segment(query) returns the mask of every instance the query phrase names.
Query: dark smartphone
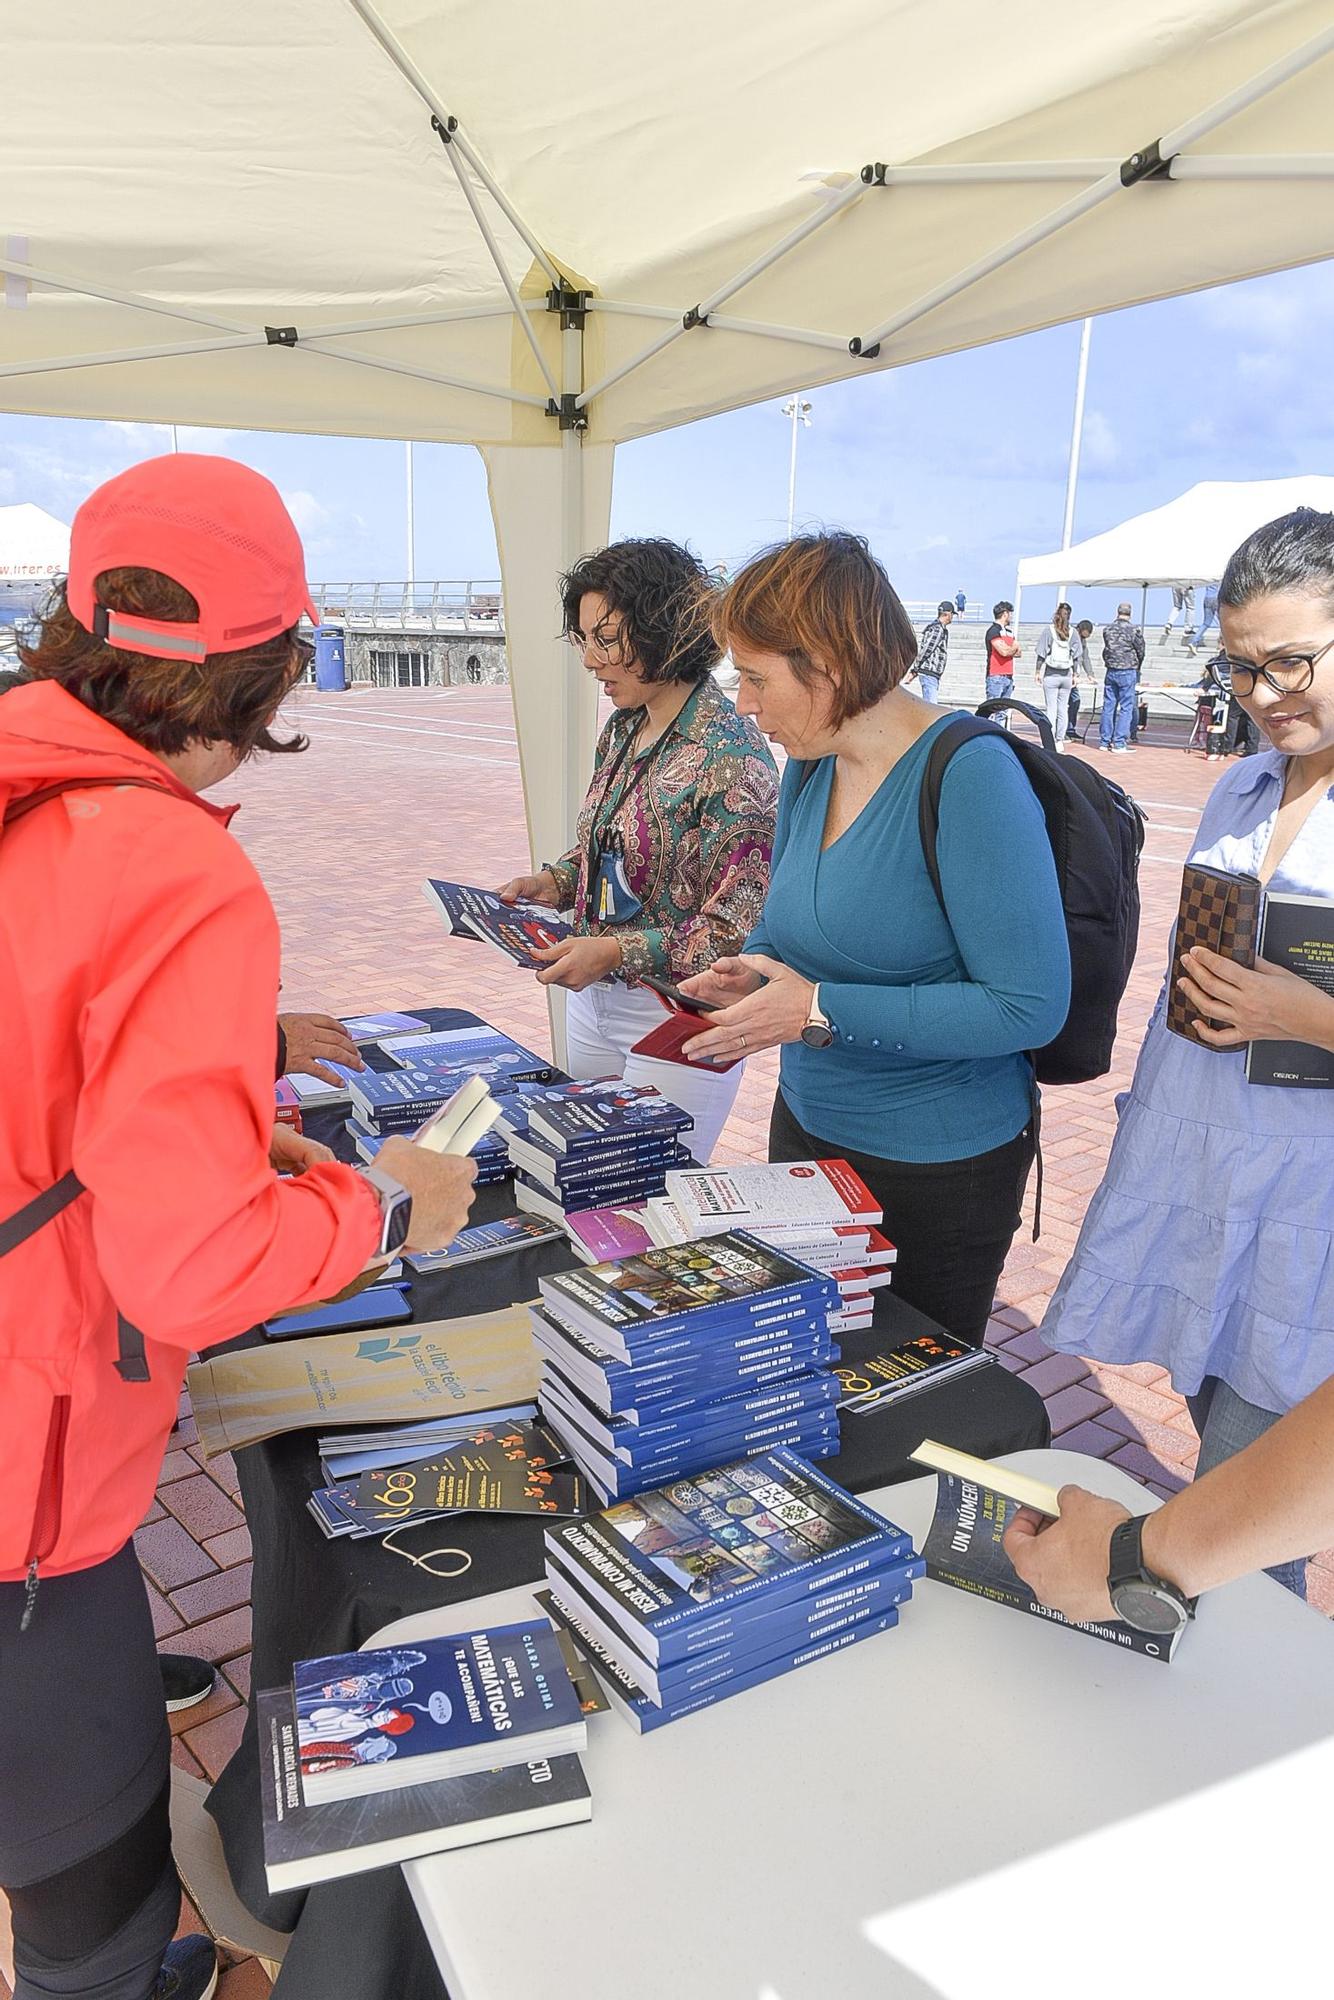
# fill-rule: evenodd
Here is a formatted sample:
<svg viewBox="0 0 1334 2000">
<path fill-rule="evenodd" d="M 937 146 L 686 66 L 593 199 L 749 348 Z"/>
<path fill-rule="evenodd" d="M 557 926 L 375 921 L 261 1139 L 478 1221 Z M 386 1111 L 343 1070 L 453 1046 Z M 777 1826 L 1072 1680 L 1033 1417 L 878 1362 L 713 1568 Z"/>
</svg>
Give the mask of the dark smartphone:
<svg viewBox="0 0 1334 2000">
<path fill-rule="evenodd" d="M 671 981 L 652 975 L 642 975 L 640 983 L 649 987 L 682 1011 L 701 1017 L 719 1010 L 719 1004 L 686 995 Z"/>
</svg>

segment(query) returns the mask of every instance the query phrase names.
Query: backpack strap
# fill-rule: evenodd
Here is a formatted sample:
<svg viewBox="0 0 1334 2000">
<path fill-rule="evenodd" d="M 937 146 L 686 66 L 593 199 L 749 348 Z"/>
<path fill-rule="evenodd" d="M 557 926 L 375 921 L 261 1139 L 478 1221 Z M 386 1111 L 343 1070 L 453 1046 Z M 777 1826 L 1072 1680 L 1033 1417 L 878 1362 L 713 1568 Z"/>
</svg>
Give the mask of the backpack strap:
<svg viewBox="0 0 1334 2000">
<path fill-rule="evenodd" d="M 958 715 L 936 731 L 929 753 L 919 792 L 919 832 L 925 865 L 940 908 L 948 918 L 939 869 L 937 850 L 940 805 L 944 774 L 953 755 L 967 741 L 983 736 L 1005 737 L 1005 732 L 990 722 L 973 715 Z"/>
<path fill-rule="evenodd" d="M 925 866 L 942 912 L 949 921 L 940 875 L 937 850 L 940 805 L 944 774 L 953 755 L 965 742 L 981 736 L 997 736 L 1008 742 L 1006 732 L 980 715 L 960 715 L 939 729 L 930 749 L 919 793 L 919 830 Z M 1041 1146 L 1041 1104 L 1033 1057 L 1030 1052 L 1030 1106 L 1035 1145 L 1036 1181 L 1033 1240 L 1037 1242 L 1040 1233 L 1044 1167 Z M 1026 705 L 998 702 L 987 707 L 1021 706 L 1026 714 L 1031 712 Z"/>
<path fill-rule="evenodd" d="M 42 788 L 15 801 L 5 808 L 1 823 L 7 826 L 43 804 L 70 791 L 103 788 L 135 787 L 154 790 L 170 797 L 168 789 L 151 778 L 121 777 L 70 779 Z"/>
<path fill-rule="evenodd" d="M 11 1216 L 0 1222 L 0 1257 L 7 1255 L 52 1220 L 75 1200 L 84 1190 L 84 1186 L 72 1169 L 56 1183 L 35 1197 Z"/>
<path fill-rule="evenodd" d="M 84 1185 L 71 1168 L 62 1178 L 0 1224 L 0 1257 L 5 1256 L 44 1227 L 84 1192 Z M 6 808 L 0 824 L 9 825 L 50 800 L 73 790 L 129 786 L 165 792 L 165 788 L 146 778 L 122 777 L 118 778 L 65 780 L 27 795 Z M 117 1312 L 117 1372 L 127 1383 L 141 1383 L 151 1380 L 142 1333 Z"/>
</svg>

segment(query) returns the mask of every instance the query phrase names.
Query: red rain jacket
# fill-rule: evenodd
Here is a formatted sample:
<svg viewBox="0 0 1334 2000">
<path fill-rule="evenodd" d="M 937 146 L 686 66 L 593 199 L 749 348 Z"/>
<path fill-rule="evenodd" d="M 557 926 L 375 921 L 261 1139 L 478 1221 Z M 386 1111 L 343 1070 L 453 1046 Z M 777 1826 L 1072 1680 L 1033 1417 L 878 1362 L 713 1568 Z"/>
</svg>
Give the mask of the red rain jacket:
<svg viewBox="0 0 1334 2000">
<path fill-rule="evenodd" d="M 0 1014 L 5 1034 L 5 1083 L 0 1095 L 0 1220 L 74 1170 L 87 1191 L 0 1262 L 0 1581 L 79 1570 L 112 1556 L 141 1521 L 152 1500 L 189 1353 L 235 1336 L 269 1314 L 337 1291 L 360 1271 L 378 1241 L 379 1209 L 367 1184 L 346 1165 L 324 1165 L 284 1182 L 269 1167 L 279 952 L 278 924 L 257 872 L 226 828 L 230 816 L 182 787 L 164 764 L 50 681 L 14 688 L 0 700 L 0 814 L 30 793 L 67 780 L 112 779 L 107 788 L 71 790 L 0 828 Z M 149 1381 L 127 1381 L 117 1372 L 118 1312 L 142 1333 Z"/>
</svg>

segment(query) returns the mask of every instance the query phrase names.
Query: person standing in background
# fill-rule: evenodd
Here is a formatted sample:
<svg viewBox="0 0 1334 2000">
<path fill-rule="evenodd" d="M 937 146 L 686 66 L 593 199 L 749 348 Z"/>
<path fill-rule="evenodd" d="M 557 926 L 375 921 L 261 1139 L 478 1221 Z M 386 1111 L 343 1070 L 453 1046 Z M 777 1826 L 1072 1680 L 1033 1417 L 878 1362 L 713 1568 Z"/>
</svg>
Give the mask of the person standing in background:
<svg viewBox="0 0 1334 2000">
<path fill-rule="evenodd" d="M 922 699 L 930 705 L 937 705 L 939 685 L 947 663 L 948 647 L 948 629 L 955 614 L 955 606 L 948 600 L 942 600 L 938 606 L 936 618 L 923 628 L 913 675 L 919 683 L 918 691 Z"/>
<path fill-rule="evenodd" d="M 1071 631 L 1071 606 L 1063 600 L 1056 608 L 1051 622 L 1045 629 L 1037 645 L 1036 670 L 1043 703 L 1058 750 L 1062 751 L 1069 726 L 1069 701 L 1079 641 Z"/>
<path fill-rule="evenodd" d="M 993 622 L 987 629 L 984 642 L 984 651 L 987 700 L 1011 697 L 1013 688 L 1014 661 L 1020 654 L 1019 644 L 1011 630 L 1013 604 L 1002 599 L 993 606 Z"/>
<path fill-rule="evenodd" d="M 1172 609 L 1164 626 L 1162 638 L 1164 643 L 1168 642 L 1172 630 L 1178 620 L 1184 618 L 1185 622 L 1183 635 L 1188 645 L 1194 624 L 1195 608 L 1195 590 L 1193 584 L 1172 585 Z"/>
<path fill-rule="evenodd" d="M 966 598 L 965 593 L 961 587 L 955 594 L 954 605 L 958 615 L 962 617 L 964 614 L 966 606 Z"/>
<path fill-rule="evenodd" d="M 1205 635 L 1211 625 L 1218 626 L 1218 612 L 1219 582 L 1206 583 L 1203 593 L 1203 618 L 1198 630 L 1188 629 L 1185 636 L 1186 650 L 1193 654 L 1202 643 Z"/>
<path fill-rule="evenodd" d="M 1128 738 L 1137 700 L 1138 678 L 1144 657 L 1145 645 L 1142 631 L 1131 622 L 1132 606 L 1124 601 L 1118 605 L 1116 621 L 1104 628 L 1103 642 L 1104 692 L 1100 734 L 1100 748 L 1122 754 L 1128 750 Z"/>
</svg>

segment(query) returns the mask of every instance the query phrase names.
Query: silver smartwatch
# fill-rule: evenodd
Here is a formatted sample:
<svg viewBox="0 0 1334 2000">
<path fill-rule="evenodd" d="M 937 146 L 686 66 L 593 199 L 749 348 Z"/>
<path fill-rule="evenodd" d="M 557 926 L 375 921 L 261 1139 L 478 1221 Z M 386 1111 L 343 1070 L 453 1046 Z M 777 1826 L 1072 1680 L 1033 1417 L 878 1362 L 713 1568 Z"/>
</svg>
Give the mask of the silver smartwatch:
<svg viewBox="0 0 1334 2000">
<path fill-rule="evenodd" d="M 826 1049 L 831 1046 L 835 1038 L 833 1031 L 819 1004 L 820 989 L 817 982 L 813 990 L 811 1006 L 807 1021 L 800 1032 L 800 1041 L 811 1049 Z"/>
<path fill-rule="evenodd" d="M 392 1258 L 401 1249 L 409 1232 L 413 1203 L 411 1193 L 384 1170 L 372 1164 L 362 1167 L 359 1171 L 375 1193 L 381 1211 L 382 1229 L 378 1255 Z"/>
</svg>

